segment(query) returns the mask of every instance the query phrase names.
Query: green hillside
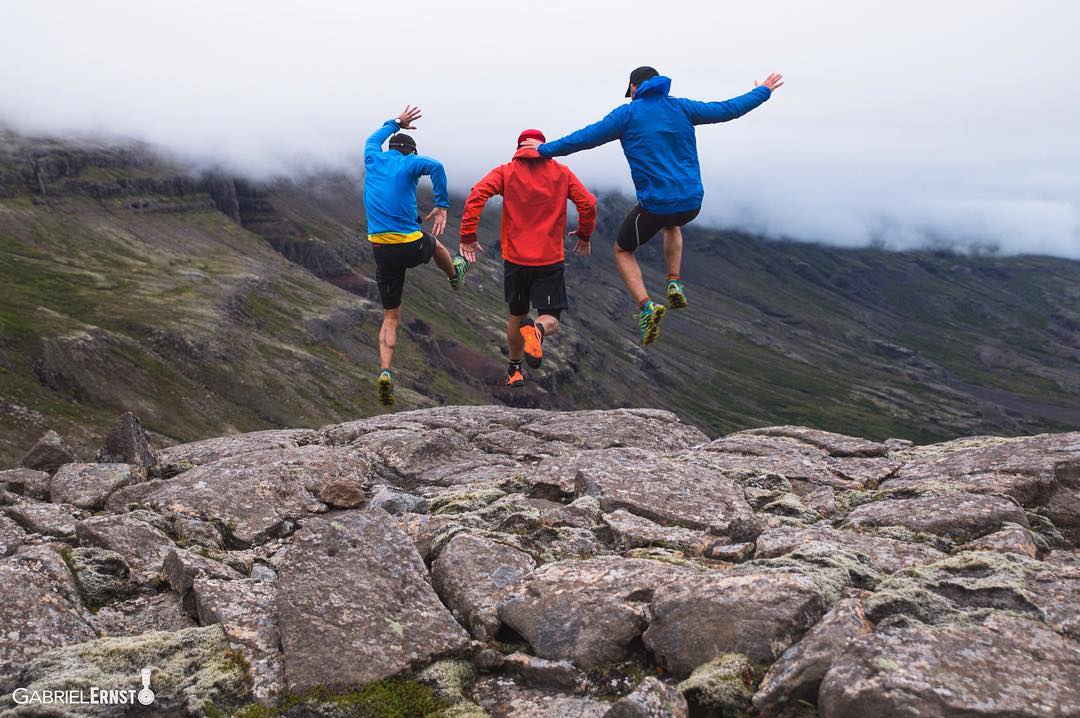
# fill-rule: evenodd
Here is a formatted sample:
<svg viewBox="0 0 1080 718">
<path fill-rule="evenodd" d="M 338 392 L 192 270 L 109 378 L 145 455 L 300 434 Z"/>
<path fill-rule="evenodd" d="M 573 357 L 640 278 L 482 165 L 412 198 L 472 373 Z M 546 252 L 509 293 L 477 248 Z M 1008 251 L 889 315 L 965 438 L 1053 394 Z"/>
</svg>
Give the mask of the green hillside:
<svg viewBox="0 0 1080 718">
<path fill-rule="evenodd" d="M 630 305 L 614 272 L 609 246 L 629 200 L 605 195 L 592 259 L 570 259 L 568 273 L 572 310 L 530 389 L 513 395 L 501 388 L 503 316 L 497 206 L 488 210 L 480 230 L 488 250 L 458 294 L 433 267 L 411 272 L 406 290 L 406 328 L 399 340 L 400 409 L 442 403 L 502 402 L 557 408 L 652 406 L 668 408 L 714 433 L 762 424 L 797 423 L 877 438 L 895 436 L 925 440 L 975 433 L 1027 433 L 1080 427 L 1080 263 L 1044 257 L 979 257 L 827 248 L 692 226 L 686 231 L 685 272 L 691 308 L 666 320 L 660 342 L 646 352 L 637 346 Z M 382 410 L 373 403 L 379 317 L 356 177 L 325 176 L 264 186 L 217 175 L 193 175 L 157 159 L 144 147 L 49 142 L 3 135 L 0 150 L 0 463 L 11 464 L 46 427 L 54 427 L 87 452 L 118 412 L 133 408 L 163 443 L 266 427 L 322 424 Z M 663 286 L 659 240 L 641 251 L 650 287 Z M 447 232 L 456 238 L 456 217 Z"/>
</svg>

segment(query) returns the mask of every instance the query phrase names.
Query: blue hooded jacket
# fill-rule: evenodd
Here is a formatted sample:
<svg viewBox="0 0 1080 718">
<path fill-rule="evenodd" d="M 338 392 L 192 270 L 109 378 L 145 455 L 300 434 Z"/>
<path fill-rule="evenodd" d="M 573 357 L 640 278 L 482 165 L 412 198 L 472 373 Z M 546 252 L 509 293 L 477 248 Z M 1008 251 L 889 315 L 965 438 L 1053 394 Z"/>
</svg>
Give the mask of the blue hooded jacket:
<svg viewBox="0 0 1080 718">
<path fill-rule="evenodd" d="M 391 118 L 366 140 L 364 155 L 365 170 L 364 183 L 364 199 L 369 235 L 388 233 L 408 234 L 420 231 L 416 195 L 418 179 L 425 174 L 431 177 L 436 207 L 449 208 L 446 173 L 441 163 L 431 158 L 414 154 L 406 155 L 394 150 L 383 151 L 382 144 L 400 128 L 397 122 Z"/>
<path fill-rule="evenodd" d="M 703 102 L 669 96 L 671 79 L 656 75 L 639 85 L 631 102 L 618 107 L 601 120 L 558 140 L 542 144 L 537 150 L 544 157 L 558 157 L 595 147 L 619 139 L 629 164 L 638 200 L 645 210 L 658 214 L 672 214 L 700 208 L 704 195 L 696 144 L 695 125 L 728 121 L 740 117 L 768 100 L 771 93 L 767 87 L 760 86 L 741 96 L 722 102 Z"/>
</svg>

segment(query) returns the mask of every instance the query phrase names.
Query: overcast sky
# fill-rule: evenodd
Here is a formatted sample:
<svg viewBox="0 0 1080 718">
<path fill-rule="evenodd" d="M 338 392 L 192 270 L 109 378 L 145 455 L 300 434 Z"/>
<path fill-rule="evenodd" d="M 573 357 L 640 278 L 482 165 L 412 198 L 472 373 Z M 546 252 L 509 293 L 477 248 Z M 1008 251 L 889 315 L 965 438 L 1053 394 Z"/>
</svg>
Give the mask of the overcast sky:
<svg viewBox="0 0 1080 718">
<path fill-rule="evenodd" d="M 464 191 L 490 167 L 509 159 L 518 131 L 535 125 L 554 138 L 602 117 L 622 101 L 628 72 L 649 63 L 673 79 L 672 94 L 708 101 L 744 93 L 771 71 L 783 72 L 787 82 L 766 105 L 737 121 L 697 129 L 706 190 L 704 216 L 720 224 L 845 245 L 876 243 L 900 247 L 949 242 L 1080 258 L 1080 2 L 1037 0 L 742 2 L 546 2 L 533 5 L 501 2 L 205 2 L 5 1 L 0 36 L 0 121 L 23 131 L 54 133 L 99 131 L 145 139 L 192 158 L 263 176 L 355 161 L 364 137 L 409 102 L 425 110 L 416 135 L 421 151 L 445 162 L 453 190 Z M 564 159 L 592 188 L 630 188 L 629 173 L 617 143 Z"/>
</svg>

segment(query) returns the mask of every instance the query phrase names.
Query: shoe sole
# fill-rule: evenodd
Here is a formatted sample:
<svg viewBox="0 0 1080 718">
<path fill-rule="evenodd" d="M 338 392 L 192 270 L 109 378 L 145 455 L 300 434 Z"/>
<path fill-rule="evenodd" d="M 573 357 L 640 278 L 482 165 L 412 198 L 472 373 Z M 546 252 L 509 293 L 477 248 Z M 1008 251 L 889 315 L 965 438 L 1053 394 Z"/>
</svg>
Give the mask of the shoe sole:
<svg viewBox="0 0 1080 718">
<path fill-rule="evenodd" d="M 378 395 L 381 403 L 388 406 L 394 404 L 393 383 L 390 381 L 383 378 L 380 378 L 378 382 Z"/>
<path fill-rule="evenodd" d="M 663 305 L 656 306 L 652 316 L 652 320 L 647 328 L 644 336 L 642 339 L 642 346 L 647 346 L 653 343 L 658 338 L 660 331 L 659 324 L 666 314 L 666 307 Z"/>
<path fill-rule="evenodd" d="M 529 351 L 530 347 L 530 343 L 523 332 L 522 334 L 525 341 L 524 357 L 528 366 L 534 369 L 537 369 L 541 367 L 543 360 L 543 354 L 542 345 L 538 341 L 536 347 L 539 351 L 539 354 L 534 354 Z M 534 333 L 537 330 L 533 329 Z"/>
<path fill-rule="evenodd" d="M 688 305 L 684 294 L 676 294 L 672 293 L 666 295 L 670 308 L 675 309 L 679 309 L 686 308 Z"/>
</svg>

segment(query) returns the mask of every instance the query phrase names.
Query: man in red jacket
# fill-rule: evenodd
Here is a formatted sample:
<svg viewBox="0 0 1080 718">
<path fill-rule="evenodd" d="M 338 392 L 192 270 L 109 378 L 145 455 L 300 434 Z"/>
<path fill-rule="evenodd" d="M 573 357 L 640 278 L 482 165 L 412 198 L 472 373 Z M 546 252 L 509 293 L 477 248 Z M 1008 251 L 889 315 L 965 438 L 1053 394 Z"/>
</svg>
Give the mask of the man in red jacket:
<svg viewBox="0 0 1080 718">
<path fill-rule="evenodd" d="M 542 366 L 542 342 L 557 331 L 562 310 L 568 308 L 564 277 L 564 235 L 567 218 L 567 199 L 575 204 L 579 217 L 575 254 L 585 257 L 590 255 L 589 239 L 595 227 L 597 202 L 595 198 L 566 166 L 541 156 L 535 150 L 521 147 L 527 139 L 546 141 L 540 130 L 530 129 L 522 132 L 518 139 L 518 148 L 511 162 L 495 168 L 473 187 L 466 202 L 461 223 L 460 254 L 471 263 L 482 250 L 475 236 L 480 215 L 487 200 L 496 195 L 503 196 L 500 237 L 505 271 L 504 292 L 509 308 L 507 331 L 509 362 L 506 385 L 517 388 L 525 384 L 521 369 L 522 354 L 533 369 Z M 528 319 L 531 304 L 539 315 L 534 323 Z"/>
</svg>

